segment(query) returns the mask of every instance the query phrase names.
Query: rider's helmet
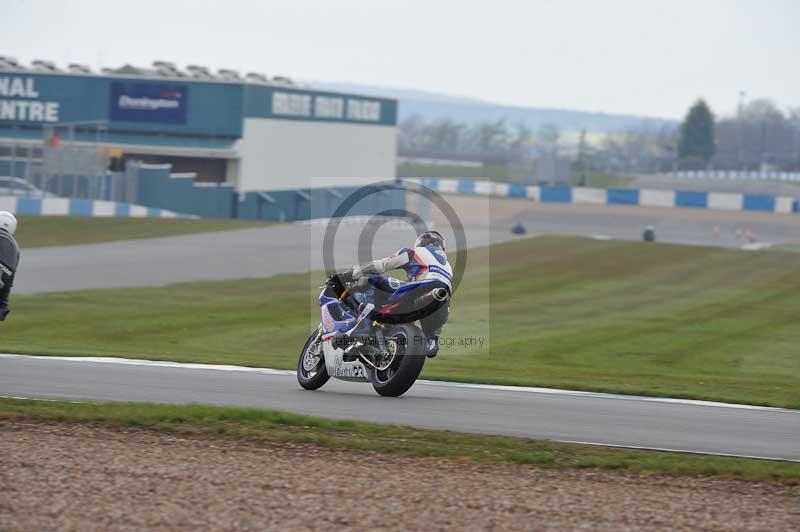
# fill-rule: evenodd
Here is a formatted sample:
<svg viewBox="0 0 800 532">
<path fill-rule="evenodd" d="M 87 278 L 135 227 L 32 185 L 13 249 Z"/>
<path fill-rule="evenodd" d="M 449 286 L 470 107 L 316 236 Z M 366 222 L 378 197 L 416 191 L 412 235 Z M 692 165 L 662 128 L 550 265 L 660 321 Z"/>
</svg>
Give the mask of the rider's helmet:
<svg viewBox="0 0 800 532">
<path fill-rule="evenodd" d="M 438 246 L 445 252 L 445 239 L 439 232 L 435 231 L 425 231 L 418 236 L 415 242 L 414 247 L 424 247 L 430 245 Z"/>
<path fill-rule="evenodd" d="M 0 211 L 0 229 L 4 230 L 11 235 L 15 233 L 18 223 L 16 217 L 11 212 L 5 211 Z"/>
</svg>

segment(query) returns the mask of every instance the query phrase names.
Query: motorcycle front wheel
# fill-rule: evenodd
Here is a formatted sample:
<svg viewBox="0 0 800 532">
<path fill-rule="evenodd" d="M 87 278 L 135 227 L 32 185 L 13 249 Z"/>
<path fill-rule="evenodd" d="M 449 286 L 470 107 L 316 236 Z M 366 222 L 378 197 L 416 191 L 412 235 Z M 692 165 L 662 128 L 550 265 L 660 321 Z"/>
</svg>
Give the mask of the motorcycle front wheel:
<svg viewBox="0 0 800 532">
<path fill-rule="evenodd" d="M 308 338 L 299 357 L 297 368 L 297 380 L 301 387 L 308 390 L 316 390 L 326 383 L 330 379 L 325 363 L 321 341 L 317 341 L 318 332 L 316 329 Z"/>
<path fill-rule="evenodd" d="M 420 373 L 426 360 L 424 336 L 419 328 L 410 324 L 403 324 L 392 327 L 386 335 L 388 349 L 392 358 L 390 363 L 383 369 L 370 369 L 370 380 L 376 392 L 382 396 L 397 397 L 405 393 L 414 384 Z"/>
</svg>

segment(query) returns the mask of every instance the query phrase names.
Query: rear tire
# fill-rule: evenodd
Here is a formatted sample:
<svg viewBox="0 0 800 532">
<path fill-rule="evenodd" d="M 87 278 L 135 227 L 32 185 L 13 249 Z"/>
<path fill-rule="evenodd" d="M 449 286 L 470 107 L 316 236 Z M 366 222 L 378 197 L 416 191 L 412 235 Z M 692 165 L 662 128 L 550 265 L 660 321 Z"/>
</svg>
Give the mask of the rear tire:
<svg viewBox="0 0 800 532">
<path fill-rule="evenodd" d="M 394 361 L 387 370 L 370 369 L 370 379 L 375 390 L 380 395 L 390 397 L 397 397 L 403 394 L 411 388 L 420 374 L 426 360 L 424 336 L 419 328 L 410 324 L 402 324 L 391 328 L 386 336 L 387 340 L 394 338 L 399 340 L 404 338 L 405 346 L 399 341 L 396 346 L 397 350 Z"/>
<path fill-rule="evenodd" d="M 308 390 L 316 390 L 325 384 L 330 379 L 325 363 L 321 342 L 314 344 L 313 343 L 319 333 L 316 329 L 308 338 L 299 357 L 297 368 L 297 380 L 301 387 Z M 317 362 L 313 367 L 309 367 L 309 363 L 315 354 L 317 357 Z M 318 353 L 308 352 L 312 349 L 318 349 Z"/>
</svg>

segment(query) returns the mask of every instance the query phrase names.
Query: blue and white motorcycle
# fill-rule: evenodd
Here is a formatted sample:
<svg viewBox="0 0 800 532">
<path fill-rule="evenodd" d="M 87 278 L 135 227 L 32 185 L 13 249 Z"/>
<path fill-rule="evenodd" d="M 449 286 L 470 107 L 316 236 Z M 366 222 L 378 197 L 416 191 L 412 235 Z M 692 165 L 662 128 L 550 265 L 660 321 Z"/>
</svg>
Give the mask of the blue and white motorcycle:
<svg viewBox="0 0 800 532">
<path fill-rule="evenodd" d="M 372 283 L 364 290 L 356 290 L 352 283 L 343 282 L 341 276 L 335 275 L 327 280 L 319 297 L 321 312 L 321 323 L 305 343 L 298 362 L 297 373 L 298 382 L 304 389 L 315 390 L 322 386 L 332 377 L 348 381 L 370 382 L 377 393 L 383 396 L 397 397 L 409 390 L 420 374 L 426 359 L 426 340 L 420 328 L 413 323 L 391 323 L 381 320 L 382 310 L 395 303 L 387 301 L 376 305 L 376 288 Z M 447 295 L 434 290 L 414 303 L 421 306 L 440 300 Z M 391 278 L 391 283 L 396 287 L 402 283 Z"/>
</svg>

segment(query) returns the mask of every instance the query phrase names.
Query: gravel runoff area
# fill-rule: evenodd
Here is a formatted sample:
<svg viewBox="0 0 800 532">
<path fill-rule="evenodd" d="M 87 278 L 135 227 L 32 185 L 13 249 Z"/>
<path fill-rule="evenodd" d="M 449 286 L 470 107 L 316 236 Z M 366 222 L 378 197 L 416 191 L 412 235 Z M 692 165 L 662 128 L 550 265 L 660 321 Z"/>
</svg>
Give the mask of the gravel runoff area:
<svg viewBox="0 0 800 532">
<path fill-rule="evenodd" d="M 177 437 L 166 433 L 71 424 L 0 421 L 0 531 L 57 530 L 292 530 L 340 528 L 358 530 L 390 529 L 419 530 L 558 530 L 584 528 L 599 530 L 791 530 L 800 529 L 800 486 L 796 485 L 588 470 L 560 470 L 511 465 L 491 465 L 453 460 L 424 459 L 326 449 L 305 445 L 269 445 L 218 438 Z"/>
</svg>

